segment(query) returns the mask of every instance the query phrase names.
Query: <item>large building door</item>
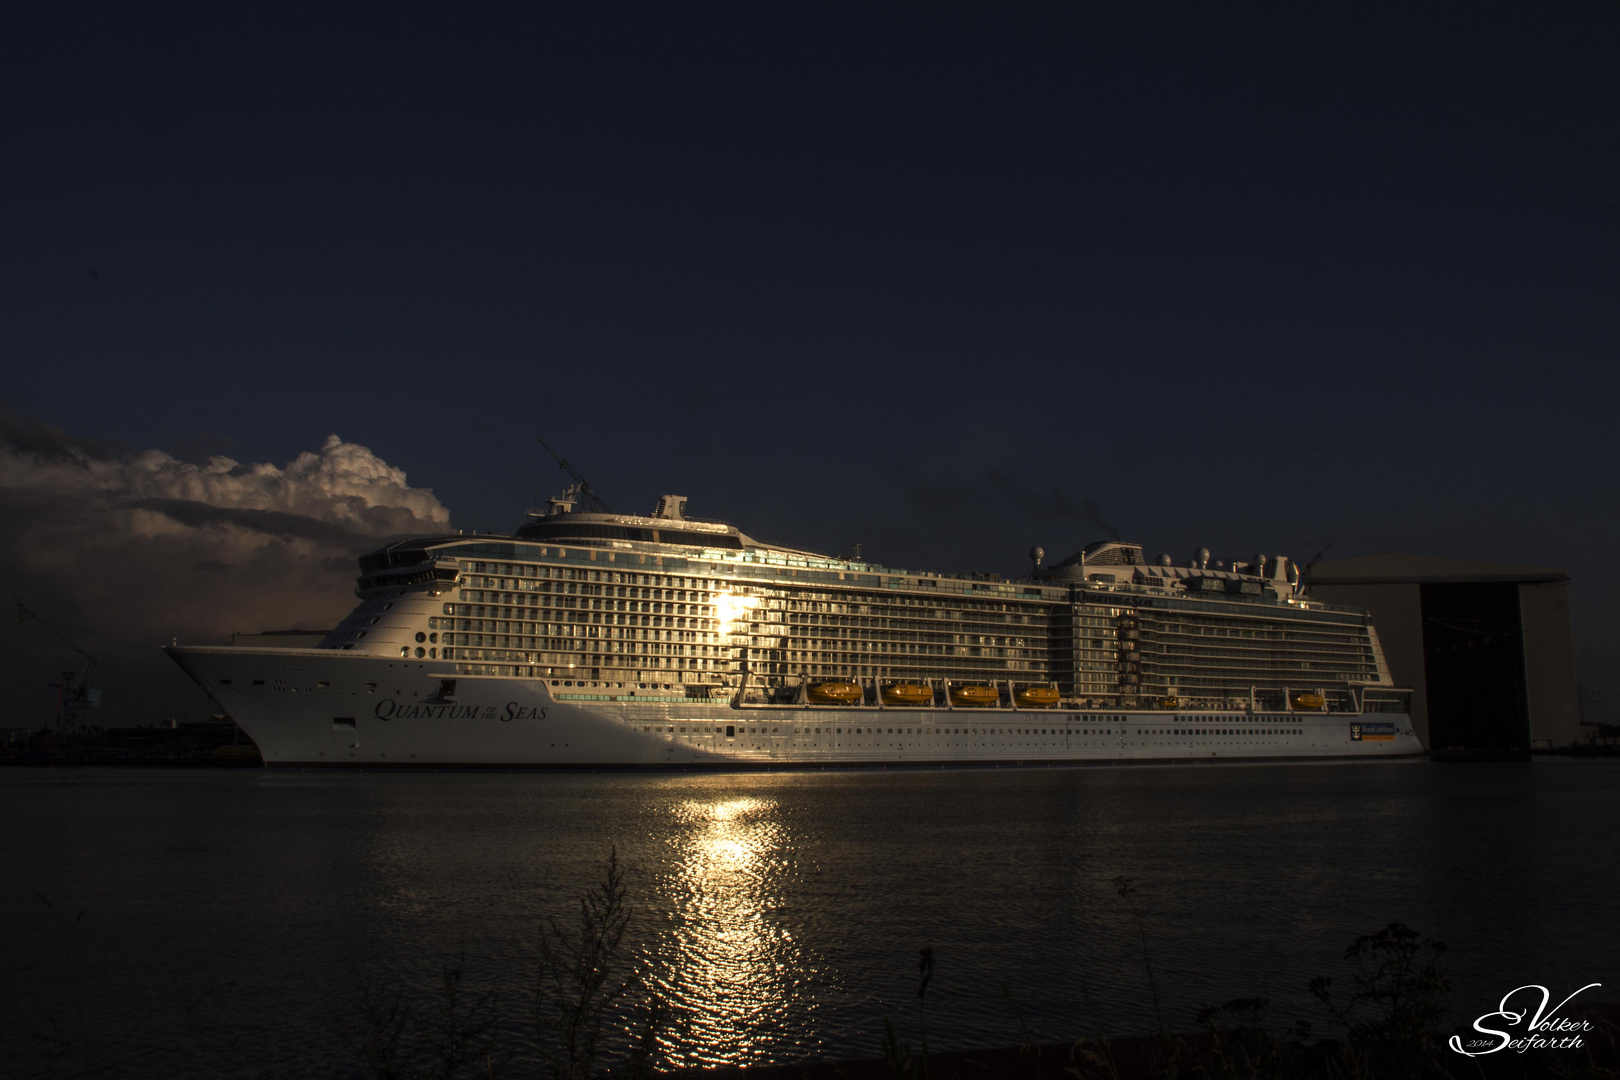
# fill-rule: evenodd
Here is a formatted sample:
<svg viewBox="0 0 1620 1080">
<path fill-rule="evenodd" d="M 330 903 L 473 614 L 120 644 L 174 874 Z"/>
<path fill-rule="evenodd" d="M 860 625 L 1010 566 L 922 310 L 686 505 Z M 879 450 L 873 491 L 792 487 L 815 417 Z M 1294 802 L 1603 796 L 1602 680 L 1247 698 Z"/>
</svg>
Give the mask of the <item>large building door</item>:
<svg viewBox="0 0 1620 1080">
<path fill-rule="evenodd" d="M 1528 699 L 1518 584 L 1514 583 L 1436 583 L 1420 585 L 1430 748 L 1437 751 L 1457 747 L 1485 749 L 1529 748 L 1530 742 Z"/>
</svg>

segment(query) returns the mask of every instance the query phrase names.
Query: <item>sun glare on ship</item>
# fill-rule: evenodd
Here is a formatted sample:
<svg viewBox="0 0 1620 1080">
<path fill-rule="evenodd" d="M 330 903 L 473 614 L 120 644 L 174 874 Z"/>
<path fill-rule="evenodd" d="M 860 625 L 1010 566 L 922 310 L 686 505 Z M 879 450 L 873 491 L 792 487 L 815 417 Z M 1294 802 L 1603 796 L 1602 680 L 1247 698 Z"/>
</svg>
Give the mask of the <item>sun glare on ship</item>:
<svg viewBox="0 0 1620 1080">
<path fill-rule="evenodd" d="M 747 621 L 749 611 L 757 606 L 758 598 L 753 596 L 720 592 L 715 597 L 715 614 L 719 623 L 718 632 L 722 640 L 734 630 L 737 623 Z"/>
</svg>

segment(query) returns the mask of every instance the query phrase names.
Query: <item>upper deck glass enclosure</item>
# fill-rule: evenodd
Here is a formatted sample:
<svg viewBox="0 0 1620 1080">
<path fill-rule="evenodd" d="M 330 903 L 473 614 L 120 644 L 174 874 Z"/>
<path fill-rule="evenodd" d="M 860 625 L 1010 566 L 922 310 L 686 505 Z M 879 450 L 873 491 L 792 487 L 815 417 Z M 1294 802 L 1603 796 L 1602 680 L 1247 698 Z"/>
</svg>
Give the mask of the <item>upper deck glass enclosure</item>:
<svg viewBox="0 0 1620 1080">
<path fill-rule="evenodd" d="M 718 523 L 566 513 L 525 524 L 514 537 L 458 536 L 403 541 L 362 558 L 359 594 L 364 598 L 403 588 L 433 589 L 439 604 L 430 629 L 462 672 L 711 687 L 736 684 L 745 669 L 752 685 L 786 692 L 808 679 L 1055 683 L 1065 697 L 1124 707 L 1179 699 L 1182 707 L 1228 707 L 1301 689 L 1341 697 L 1364 685 L 1387 683 L 1365 614 L 1301 599 L 1276 564 L 1273 575 L 1142 566 L 1129 545 L 1113 545 L 1094 563 L 1067 561 L 1041 579 L 1018 581 L 921 573 L 766 545 Z M 324 647 L 345 647 L 336 631 Z"/>
</svg>

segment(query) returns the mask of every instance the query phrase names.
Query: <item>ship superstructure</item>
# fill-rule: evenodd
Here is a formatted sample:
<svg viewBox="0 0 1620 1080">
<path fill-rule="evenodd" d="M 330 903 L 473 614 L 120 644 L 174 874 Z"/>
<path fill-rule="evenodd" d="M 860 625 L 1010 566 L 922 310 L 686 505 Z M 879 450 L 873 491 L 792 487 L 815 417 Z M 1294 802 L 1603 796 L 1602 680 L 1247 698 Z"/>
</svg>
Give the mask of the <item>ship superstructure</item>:
<svg viewBox="0 0 1620 1080">
<path fill-rule="evenodd" d="M 728 524 L 689 518 L 684 497 L 666 494 L 646 517 L 579 509 L 579 487 L 550 500 L 510 536 L 458 535 L 402 540 L 361 558 L 357 608 L 314 650 L 283 650 L 188 646 L 170 652 L 259 742 L 267 763 L 656 764 L 782 764 L 1299 756 L 1417 752 L 1402 691 L 1392 685 L 1371 620 L 1362 612 L 1315 602 L 1301 593 L 1298 568 L 1281 556 L 1213 566 L 1205 550 L 1180 567 L 1165 557 L 1148 564 L 1139 545 L 1105 540 L 1022 580 L 905 570 L 763 543 Z"/>
</svg>

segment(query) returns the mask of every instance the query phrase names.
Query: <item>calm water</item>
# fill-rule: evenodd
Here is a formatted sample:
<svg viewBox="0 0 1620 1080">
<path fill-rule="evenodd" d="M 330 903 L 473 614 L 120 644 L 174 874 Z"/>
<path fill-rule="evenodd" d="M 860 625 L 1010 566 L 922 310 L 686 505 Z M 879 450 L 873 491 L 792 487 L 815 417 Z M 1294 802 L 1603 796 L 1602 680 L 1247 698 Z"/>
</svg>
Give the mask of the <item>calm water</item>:
<svg viewBox="0 0 1620 1080">
<path fill-rule="evenodd" d="M 1111 880 L 1135 879 L 1170 1024 L 1190 1029 L 1198 1005 L 1253 993 L 1271 995 L 1278 1019 L 1318 1015 L 1304 990 L 1313 974 L 1337 974 L 1349 940 L 1398 919 L 1446 941 L 1459 1015 L 1475 1016 L 1513 985 L 1620 984 L 1620 880 L 1612 832 L 1620 797 L 1617 762 L 1442 766 L 1424 763 L 724 775 L 380 774 L 0 769 L 0 1046 L 12 1071 L 27 1076 L 52 1030 L 66 1041 L 58 1067 L 91 1075 L 282 1076 L 355 1074 L 349 1029 L 360 983 L 430 992 L 439 964 L 464 951 L 469 979 L 504 995 L 517 1017 L 532 980 L 536 922 L 546 914 L 566 915 L 616 843 L 640 914 L 631 932 L 639 951 L 664 957 L 662 987 L 683 1018 L 677 1061 L 758 1062 L 876 1054 L 885 1014 L 913 1031 L 916 949 L 932 943 L 939 959 L 928 1002 L 935 1046 L 1002 1045 L 1018 1039 L 1000 984 L 1009 984 L 1037 1038 L 1071 1038 L 1090 1030 L 1088 992 L 1108 1030 L 1140 1030 L 1150 1017 L 1139 939 Z"/>
</svg>

